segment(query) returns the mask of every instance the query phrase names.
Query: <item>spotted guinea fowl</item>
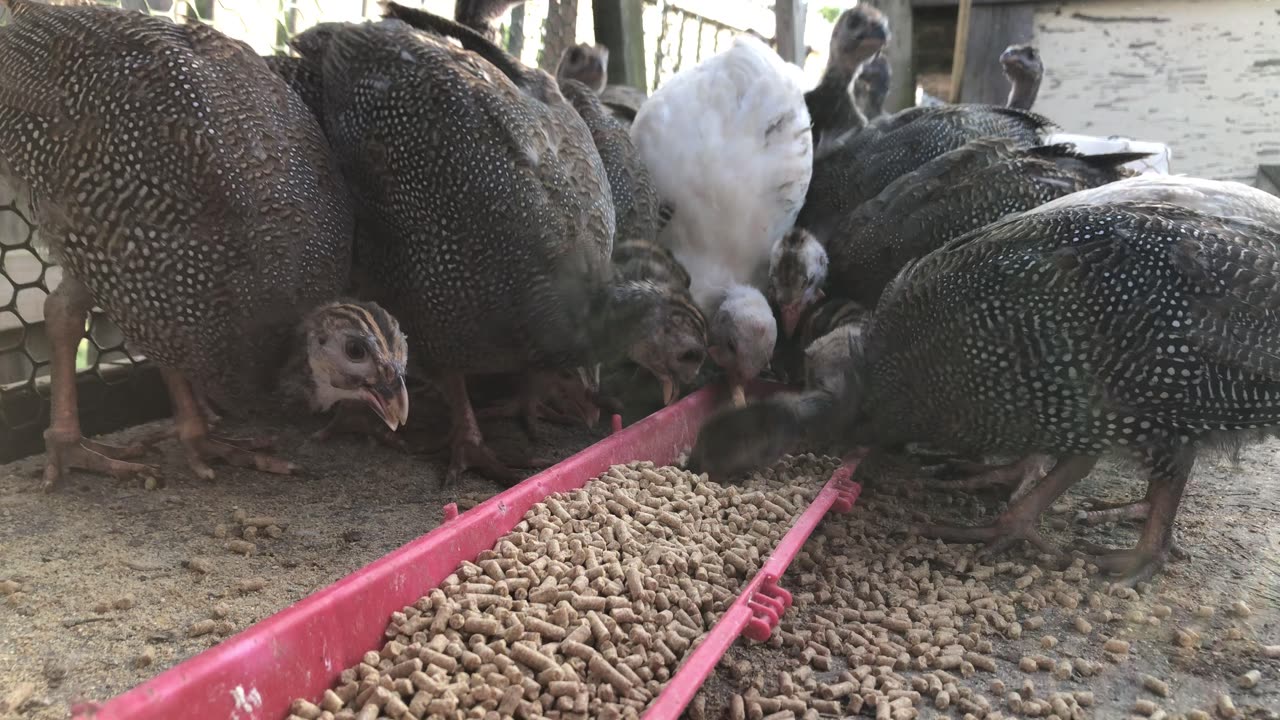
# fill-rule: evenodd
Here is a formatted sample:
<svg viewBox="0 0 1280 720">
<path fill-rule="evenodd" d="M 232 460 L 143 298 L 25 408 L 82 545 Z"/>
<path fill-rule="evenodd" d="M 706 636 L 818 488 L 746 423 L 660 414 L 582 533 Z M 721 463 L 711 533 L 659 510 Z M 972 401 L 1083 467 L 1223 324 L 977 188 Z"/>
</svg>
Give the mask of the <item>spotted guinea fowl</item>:
<svg viewBox="0 0 1280 720">
<path fill-rule="evenodd" d="M 811 118 L 814 149 L 819 153 L 844 133 L 860 130 L 868 120 L 854 102 L 853 85 L 867 63 L 873 60 L 888 41 L 890 35 L 888 23 L 880 11 L 868 4 L 860 4 L 840 14 L 833 28 L 829 49 L 828 61 L 817 86 L 805 94 L 805 102 Z"/>
<path fill-rule="evenodd" d="M 636 276 L 653 269 L 656 254 L 636 268 L 620 268 L 616 252 L 613 258 L 617 272 L 609 287 L 609 304 L 599 306 L 593 341 L 598 360 L 613 362 L 624 356 L 653 372 L 663 384 L 663 399 L 670 403 L 681 382 L 689 382 L 687 366 L 691 364 L 695 375 L 703 357 L 706 343 L 702 320 L 688 315 L 688 275 L 674 258 L 669 258 L 676 267 L 645 276 Z M 617 220 L 617 237 L 633 242 L 651 242 L 657 233 L 658 201 L 647 171 L 624 128 L 604 111 L 598 99 L 584 84 L 563 78 L 558 84 L 563 98 L 578 114 L 590 132 L 607 177 Z M 514 82 L 539 97 L 550 97 L 557 92 L 544 72 L 530 69 L 495 45 L 440 17 L 388 2 L 386 14 L 423 29 L 447 34 L 495 65 Z M 574 403 L 577 414 L 592 412 L 598 417 L 598 402 L 589 402 L 598 390 L 598 367 L 590 380 L 586 399 L 561 377 L 552 394 L 578 396 Z M 676 274 L 684 277 L 683 284 L 669 282 Z"/>
<path fill-rule="evenodd" d="M 1046 477 L 987 528 L 924 527 L 924 534 L 952 541 L 1005 544 L 1024 539 L 1052 552 L 1035 530 L 1038 516 L 1065 490 L 1087 475 L 1103 453 L 1123 449 L 1135 455 L 1148 478 L 1147 521 L 1134 549 L 1101 554 L 1092 561 L 1134 583 L 1159 568 L 1172 544 L 1174 517 L 1197 454 L 1222 443 L 1239 443 L 1280 424 L 1280 255 L 1280 234 L 1272 206 L 1237 212 L 1252 190 L 1231 182 L 1196 181 L 1194 208 L 1143 198 L 1140 177 L 1068 196 L 966 235 L 906 268 L 887 290 L 863 335 L 851 344 L 846 390 L 834 396 L 819 392 L 779 398 L 715 418 L 705 427 L 692 454 L 694 468 L 718 474 L 762 465 L 802 435 L 835 424 L 853 445 L 887 449 L 913 440 L 984 453 L 1049 454 L 1058 460 Z M 1133 183 L 1134 197 L 1126 197 L 1122 183 Z"/>
<path fill-rule="evenodd" d="M 5 0 L 12 11 L 10 23 L 0 29 L 0 126 L 0 165 L 33 188 L 41 228 L 64 272 L 63 281 L 46 299 L 45 312 L 52 353 L 52 413 L 45 481 L 53 487 L 71 467 L 128 477 L 147 468 L 124 460 L 138 457 L 140 448 L 113 448 L 82 438 L 76 407 L 75 356 L 91 305 L 99 305 L 139 351 L 160 368 L 174 404 L 177 432 L 193 472 L 212 478 L 208 461 L 218 460 L 271 472 L 290 472 L 292 464 L 211 437 L 201 405 L 238 413 L 269 412 L 286 396 L 319 411 L 347 402 L 371 406 L 393 430 L 407 418 L 408 405 L 403 383 L 405 344 L 394 319 L 376 305 L 337 300 L 347 280 L 351 248 L 351 213 L 320 131 L 305 107 L 248 47 L 200 23 L 184 25 L 106 7 L 57 7 L 21 0 Z"/>
<path fill-rule="evenodd" d="M 1083 156 L 1065 144 L 1021 148 L 1007 139 L 991 138 L 974 141 L 936 159 L 897 180 L 871 201 L 866 202 L 839 224 L 827 241 L 827 291 L 872 306 L 903 266 L 958 237 L 1009 214 L 1028 210 L 1059 197 L 1134 175 L 1124 164 L 1147 156 L 1141 152 Z"/>
<path fill-rule="evenodd" d="M 912 108 L 887 117 L 903 120 L 880 129 L 868 128 L 844 140 L 826 154 L 815 158 L 813 179 L 796 224 L 813 231 L 824 242 L 836 224 L 865 201 L 875 197 L 893 181 L 932 160 L 973 140 L 987 137 L 1006 138 L 1025 148 L 1041 144 L 1054 126 L 1047 118 L 1021 110 L 991 105 L 949 105 L 940 107 Z"/>
<path fill-rule="evenodd" d="M 632 137 L 664 203 L 673 211 L 658 238 L 690 272 L 692 295 L 709 321 L 709 355 L 727 373 L 735 402 L 743 402 L 743 384 L 760 374 L 772 355 L 778 328 L 763 292 L 771 246 L 793 225 L 812 171 L 812 141 L 798 67 L 786 63 L 758 39 L 745 35 L 735 38 L 732 47 L 678 74 L 663 84 L 641 108 L 631 129 Z"/>
<path fill-rule="evenodd" d="M 556 78 L 562 82 L 569 79 L 579 81 L 598 94 L 602 105 L 625 127 L 629 127 L 647 96 L 642 90 L 628 85 L 607 84 L 607 74 L 609 51 L 605 45 L 580 43 L 568 48 L 563 52 L 556 70 Z"/>
<path fill-rule="evenodd" d="M 519 478 L 485 446 L 466 390 L 467 375 L 538 372 L 553 374 L 593 363 L 594 306 L 607 303 L 614 220 L 607 180 L 586 126 L 544 72 L 528 71 L 526 86 L 509 79 L 521 69 L 503 68 L 437 34 L 420 31 L 397 19 L 374 24 L 332 27 L 321 48 L 298 42 L 305 58 L 319 65 L 324 79 L 327 132 L 357 201 L 357 260 L 384 302 L 404 319 L 420 365 L 439 381 L 452 412 L 451 461 L 443 482 L 453 485 L 468 466 L 504 483 Z M 483 37 L 446 19 L 420 12 L 415 21 L 490 45 Z M 388 4 L 388 12 L 409 13 L 409 9 Z"/>
</svg>

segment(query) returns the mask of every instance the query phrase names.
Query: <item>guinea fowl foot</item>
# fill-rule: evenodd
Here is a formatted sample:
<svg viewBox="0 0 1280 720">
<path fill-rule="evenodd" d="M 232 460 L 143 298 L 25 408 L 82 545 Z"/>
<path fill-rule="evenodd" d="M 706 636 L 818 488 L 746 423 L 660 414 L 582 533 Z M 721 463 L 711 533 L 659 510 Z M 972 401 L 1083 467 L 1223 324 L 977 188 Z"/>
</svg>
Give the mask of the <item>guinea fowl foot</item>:
<svg viewBox="0 0 1280 720">
<path fill-rule="evenodd" d="M 1006 510 L 992 525 L 985 527 L 967 527 L 939 524 L 916 526 L 912 530 L 923 537 L 939 539 L 951 543 L 987 543 L 982 552 L 985 555 L 994 555 L 1002 552 L 1025 540 L 1044 553 L 1057 556 L 1062 554 L 1062 551 L 1041 537 L 1035 526 L 1038 515 L 1029 518 Z"/>
<path fill-rule="evenodd" d="M 464 470 L 474 470 L 486 478 L 507 487 L 516 486 L 525 476 L 511 468 L 534 468 L 546 467 L 552 463 L 542 459 L 534 458 L 500 458 L 477 437 L 471 438 L 464 434 L 450 443 L 450 463 L 441 486 L 447 488 L 456 487 Z"/>
<path fill-rule="evenodd" d="M 1090 510 L 1078 510 L 1075 517 L 1076 521 L 1087 526 L 1120 522 L 1127 520 L 1147 520 L 1150 512 L 1150 503 L 1145 500 L 1135 502 L 1110 504 L 1094 499 L 1084 501 L 1090 505 Z"/>
<path fill-rule="evenodd" d="M 988 544 L 984 552 L 989 555 L 1000 552 L 1023 540 L 1027 541 L 1046 554 L 1061 556 L 1063 552 L 1042 538 L 1036 528 L 1039 517 L 1060 495 L 1090 472 L 1097 461 L 1096 457 L 1080 456 L 1060 458 L 1042 481 L 1035 485 L 1001 514 L 991 526 L 977 528 L 942 525 L 917 526 L 914 530 L 920 535 L 950 542 L 971 543 L 984 542 Z"/>
<path fill-rule="evenodd" d="M 1187 559 L 1191 556 L 1175 542 L 1172 538 L 1161 546 L 1145 549 L 1141 542 L 1133 548 L 1125 548 L 1117 549 L 1082 541 L 1076 543 L 1075 548 L 1086 562 L 1096 565 L 1100 569 L 1112 576 L 1112 582 L 1122 586 L 1133 587 L 1139 583 L 1150 580 L 1164 565 L 1171 556 L 1182 561 Z"/>
<path fill-rule="evenodd" d="M 126 479 L 135 477 L 156 478 L 157 469 L 152 466 L 126 461 L 146 454 L 147 447 L 140 445 L 117 447 L 79 437 L 58 439 L 53 433 L 47 432 L 45 436 L 47 448 L 47 457 L 43 480 L 44 490 L 54 490 L 62 486 L 68 469 L 77 469 L 110 476 L 117 479 Z"/>
<path fill-rule="evenodd" d="M 193 473 L 204 480 L 212 480 L 216 475 L 207 462 L 216 460 L 237 467 L 247 468 L 274 474 L 291 474 L 299 470 L 295 464 L 273 456 L 233 444 L 206 434 L 181 440 L 188 464 Z M 247 444 L 260 443 L 262 439 L 250 439 Z"/>
</svg>

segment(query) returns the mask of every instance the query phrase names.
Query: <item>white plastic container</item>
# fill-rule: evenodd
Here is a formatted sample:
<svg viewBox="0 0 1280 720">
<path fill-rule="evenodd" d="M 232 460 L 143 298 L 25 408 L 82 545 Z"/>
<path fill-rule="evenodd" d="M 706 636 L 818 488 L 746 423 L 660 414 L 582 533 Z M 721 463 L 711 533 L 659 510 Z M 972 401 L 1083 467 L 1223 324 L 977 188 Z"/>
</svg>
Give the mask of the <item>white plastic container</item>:
<svg viewBox="0 0 1280 720">
<path fill-rule="evenodd" d="M 1101 137 L 1067 133 L 1054 133 L 1047 138 L 1046 144 L 1073 143 L 1079 152 L 1089 155 L 1125 152 L 1142 152 L 1153 153 L 1149 157 L 1125 164 L 1130 168 L 1141 173 L 1170 174 L 1171 148 L 1160 142 L 1134 140 L 1117 136 Z"/>
</svg>

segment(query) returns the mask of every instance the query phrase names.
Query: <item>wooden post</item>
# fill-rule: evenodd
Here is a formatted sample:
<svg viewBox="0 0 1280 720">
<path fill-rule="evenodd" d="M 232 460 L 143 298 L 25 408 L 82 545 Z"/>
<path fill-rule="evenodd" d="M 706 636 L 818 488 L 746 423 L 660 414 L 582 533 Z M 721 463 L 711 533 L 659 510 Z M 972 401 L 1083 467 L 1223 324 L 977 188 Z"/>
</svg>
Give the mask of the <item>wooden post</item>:
<svg viewBox="0 0 1280 720">
<path fill-rule="evenodd" d="M 999 55 L 1007 45 L 1032 41 L 1034 34 L 1034 4 L 1019 4 L 978 5 L 973 8 L 970 21 L 966 57 L 972 59 L 964 64 L 960 95 L 952 102 L 979 103 L 1004 105 L 1011 87 L 998 60 Z"/>
<path fill-rule="evenodd" d="M 608 80 L 610 84 L 627 85 L 647 91 L 643 20 L 644 0 L 595 0 L 592 4 L 596 41 L 609 48 Z"/>
<path fill-rule="evenodd" d="M 958 103 L 960 99 L 967 55 L 967 50 L 972 9 L 972 0 L 959 0 L 955 46 L 953 60 L 949 102 Z"/>
<path fill-rule="evenodd" d="M 871 0 L 873 4 L 884 14 L 889 23 L 891 38 L 889 44 L 882 52 L 888 59 L 892 74 L 889 91 L 884 108 L 885 112 L 890 113 L 914 106 L 916 86 L 914 68 L 913 33 L 913 17 L 911 0 Z"/>
<path fill-rule="evenodd" d="M 805 40 L 806 3 L 801 0 L 776 0 L 774 6 L 776 25 L 775 33 L 777 52 L 785 60 L 803 68 L 807 54 Z"/>
</svg>

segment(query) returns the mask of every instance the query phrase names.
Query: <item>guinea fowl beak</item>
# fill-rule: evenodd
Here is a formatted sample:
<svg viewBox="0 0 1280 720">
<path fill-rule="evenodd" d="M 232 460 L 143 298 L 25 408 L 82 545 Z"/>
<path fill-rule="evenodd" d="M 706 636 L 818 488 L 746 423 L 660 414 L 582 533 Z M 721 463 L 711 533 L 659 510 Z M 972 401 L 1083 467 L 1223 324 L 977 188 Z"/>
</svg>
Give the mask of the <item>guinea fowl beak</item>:
<svg viewBox="0 0 1280 720">
<path fill-rule="evenodd" d="M 733 382 L 730 387 L 731 389 L 731 401 L 734 407 L 739 408 L 746 407 L 745 388 L 744 384 L 740 382 Z"/>
<path fill-rule="evenodd" d="M 660 377 L 662 389 L 663 405 L 668 406 L 672 404 L 677 398 L 679 389 L 678 385 L 672 377 L 668 375 L 664 375 Z"/>
<path fill-rule="evenodd" d="M 402 377 L 397 377 L 393 382 L 376 386 L 371 390 L 366 390 L 366 398 L 370 406 L 393 432 L 407 422 L 409 411 L 409 400 L 407 390 Z"/>
</svg>

